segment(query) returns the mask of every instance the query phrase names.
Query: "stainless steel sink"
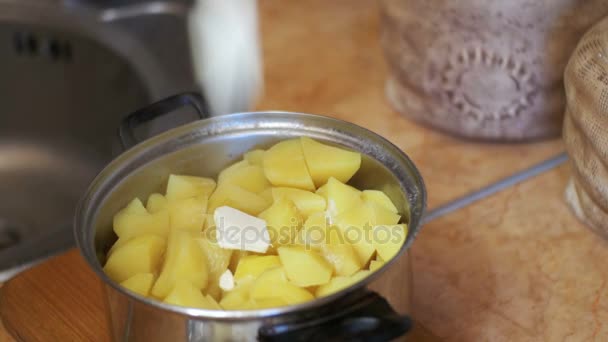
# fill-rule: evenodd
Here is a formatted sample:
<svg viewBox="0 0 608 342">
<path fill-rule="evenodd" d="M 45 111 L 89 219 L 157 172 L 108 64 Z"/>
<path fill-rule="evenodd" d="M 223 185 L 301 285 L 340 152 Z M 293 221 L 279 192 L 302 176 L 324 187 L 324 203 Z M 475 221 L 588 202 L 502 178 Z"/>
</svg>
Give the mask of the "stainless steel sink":
<svg viewBox="0 0 608 342">
<path fill-rule="evenodd" d="M 73 244 L 71 223 L 76 204 L 91 179 L 120 149 L 116 135 L 118 125 L 123 115 L 154 100 L 179 92 L 197 90 L 193 77 L 186 28 L 187 1 L 150 2 L 134 1 L 120 1 L 121 7 L 108 7 L 109 1 L 52 1 L 0 0 L 0 115 L 0 281 L 5 280 L 19 270 Z"/>
</svg>

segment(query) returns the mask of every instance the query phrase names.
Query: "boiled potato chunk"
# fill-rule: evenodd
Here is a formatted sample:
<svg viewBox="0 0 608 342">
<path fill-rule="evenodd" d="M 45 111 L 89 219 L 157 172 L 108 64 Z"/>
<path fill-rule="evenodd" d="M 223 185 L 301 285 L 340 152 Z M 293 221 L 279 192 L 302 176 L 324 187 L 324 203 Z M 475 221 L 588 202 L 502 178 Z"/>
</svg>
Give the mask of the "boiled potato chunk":
<svg viewBox="0 0 608 342">
<path fill-rule="evenodd" d="M 219 304 L 223 308 L 227 310 L 234 310 L 245 309 L 249 303 L 250 297 L 250 292 L 253 282 L 249 281 L 240 284 L 232 290 L 225 292 Z"/>
<path fill-rule="evenodd" d="M 113 223 L 114 232 L 121 238 L 129 239 L 129 238 L 145 234 L 156 234 L 162 237 L 167 236 L 170 227 L 169 216 L 166 211 L 162 211 L 152 214 L 149 213 L 143 206 L 142 202 L 138 199 L 134 199 L 129 205 L 120 211 L 114 216 Z"/>
<path fill-rule="evenodd" d="M 401 218 L 400 215 L 395 213 L 383 206 L 375 202 L 371 201 L 364 201 L 365 204 L 372 210 L 373 214 L 370 221 L 374 225 L 393 225 L 398 223 Z"/>
<path fill-rule="evenodd" d="M 255 299 L 251 298 L 247 304 L 245 304 L 244 309 L 248 309 L 253 310 L 279 307 L 289 305 L 284 299 L 275 297 L 270 297 L 268 298 L 261 298 Z"/>
<path fill-rule="evenodd" d="M 323 185 L 316 190 L 315 193 L 327 199 L 327 184 Z"/>
<path fill-rule="evenodd" d="M 166 303 L 180 306 L 207 309 L 221 310 L 221 308 L 214 299 L 209 296 L 204 296 L 198 287 L 194 285 L 188 280 L 180 279 L 176 281 L 176 282 L 174 287 L 164 300 Z"/>
<path fill-rule="evenodd" d="M 162 257 L 166 244 L 164 239 L 156 235 L 148 234 L 133 238 L 117 249 L 110 255 L 104 267 L 104 272 L 113 280 L 120 283 L 139 273 L 154 273 L 157 269 Z"/>
<path fill-rule="evenodd" d="M 207 286 L 209 273 L 207 266 L 207 262 L 199 244 L 191 232 L 179 230 L 173 230 L 169 236 L 168 244 L 164 261 L 161 272 L 151 291 L 152 295 L 158 298 L 165 298 L 173 288 L 178 280 L 182 280 L 190 282 L 193 286 L 199 290 L 203 289 Z"/>
<path fill-rule="evenodd" d="M 261 166 L 253 165 L 246 165 L 248 166 L 241 167 L 224 176 L 220 182 L 227 182 L 238 186 L 248 191 L 255 193 L 261 192 L 270 186 L 269 182 L 266 178 L 263 170 Z"/>
<path fill-rule="evenodd" d="M 272 203 L 274 201 L 272 193 L 272 187 L 270 187 L 266 189 L 258 194 L 261 197 L 265 199 L 268 203 Z"/>
<path fill-rule="evenodd" d="M 216 299 L 221 298 L 221 290 L 219 286 L 219 278 L 228 268 L 233 251 L 233 250 L 221 248 L 217 243 L 212 241 L 206 237 L 196 239 L 199 244 L 207 262 L 207 266 L 209 274 L 208 286 L 206 290 L 209 295 Z"/>
<path fill-rule="evenodd" d="M 229 265 L 229 268 L 233 274 L 235 273 L 239 263 L 240 263 L 240 260 L 252 254 L 253 253 L 245 250 L 233 250 Z"/>
<path fill-rule="evenodd" d="M 339 228 L 347 242 L 352 245 L 362 265 L 366 265 L 374 253 L 375 249 L 372 243 L 372 220 L 374 216 L 374 211 L 362 202 L 358 203 L 358 204 L 337 216 L 335 225 Z"/>
<path fill-rule="evenodd" d="M 142 296 L 147 296 L 153 284 L 154 280 L 154 273 L 139 273 L 122 282 L 119 284 L 129 290 Z"/>
<path fill-rule="evenodd" d="M 265 200 L 265 199 L 254 193 L 246 190 L 236 185 L 225 182 L 222 182 L 209 199 L 209 213 L 213 213 L 216 208 L 223 206 L 228 206 L 254 216 L 257 215 L 266 209 L 271 204 Z"/>
<path fill-rule="evenodd" d="M 327 195 L 327 212 L 332 224 L 336 216 L 356 205 L 362 204 L 361 193 L 360 191 L 348 185 L 347 185 L 332 177 L 328 180 L 326 193 Z"/>
<path fill-rule="evenodd" d="M 219 310 L 223 310 L 223 309 L 219 304 L 216 299 L 211 296 L 208 293 L 205 297 L 210 305 L 211 310 L 212 309 Z"/>
<path fill-rule="evenodd" d="M 119 211 L 122 212 L 132 214 L 144 214 L 148 213 L 148 212 L 139 198 L 134 198 L 123 210 Z"/>
<path fill-rule="evenodd" d="M 330 279 L 333 271 L 332 267 L 323 257 L 313 250 L 307 250 L 297 245 L 292 247 L 279 247 L 278 252 L 280 260 L 285 270 L 288 279 L 295 285 L 303 287 L 313 286 L 327 283 Z"/>
<path fill-rule="evenodd" d="M 373 245 L 379 256 L 384 260 L 391 260 L 399 251 L 407 238 L 408 230 L 407 225 L 403 224 L 387 226 L 378 226 L 374 227 L 374 238 Z"/>
<path fill-rule="evenodd" d="M 313 248 L 318 249 L 326 243 L 327 237 L 327 221 L 326 216 L 324 212 L 317 212 L 310 215 L 306 220 L 301 230 L 298 232 L 296 242 L 306 248 Z"/>
<path fill-rule="evenodd" d="M 375 271 L 381 268 L 384 264 L 385 263 L 381 260 L 373 260 L 370 262 L 369 269 L 371 272 Z"/>
<path fill-rule="evenodd" d="M 360 270 L 362 268 L 362 264 L 357 254 L 352 246 L 348 242 L 334 241 L 330 241 L 330 243 L 326 244 L 321 247 L 321 252 L 323 256 L 333 267 L 335 274 L 339 276 L 349 276 Z"/>
<path fill-rule="evenodd" d="M 199 177 L 183 175 L 177 175 L 171 174 L 168 180 L 166 192 L 166 197 L 169 201 L 183 199 L 203 195 L 207 197 L 212 193 L 216 186 L 216 182 L 210 178 Z"/>
<path fill-rule="evenodd" d="M 109 258 L 114 251 L 118 249 L 129 241 L 133 239 L 132 237 L 127 237 L 129 238 L 120 238 L 112 245 L 107 254 L 106 257 Z"/>
<path fill-rule="evenodd" d="M 219 183 L 223 182 L 226 178 L 230 178 L 231 175 L 235 172 L 250 165 L 246 160 L 242 160 L 233 164 L 222 170 L 218 176 L 218 183 Z"/>
<path fill-rule="evenodd" d="M 305 219 L 312 213 L 326 210 L 326 202 L 325 198 L 312 192 L 300 189 L 281 187 L 272 188 L 272 196 L 274 201 L 284 198 L 292 201 Z"/>
<path fill-rule="evenodd" d="M 246 160 L 250 165 L 263 166 L 263 159 L 265 151 L 260 149 L 255 149 L 257 150 L 252 150 L 244 154 L 244 160 Z"/>
<path fill-rule="evenodd" d="M 330 282 L 326 284 L 320 286 L 316 289 L 315 293 L 316 297 L 328 296 L 341 290 L 351 286 L 357 283 L 365 278 L 371 274 L 371 271 L 366 270 L 362 270 L 350 276 L 340 276 L 332 278 Z"/>
<path fill-rule="evenodd" d="M 243 281 L 244 279 L 249 278 L 253 279 L 256 278 L 265 271 L 269 269 L 275 268 L 281 266 L 281 262 L 278 256 L 272 255 L 267 255 L 263 256 L 257 255 L 250 255 L 242 258 L 239 262 L 234 273 L 234 278 L 237 284 Z"/>
<path fill-rule="evenodd" d="M 274 186 L 291 187 L 307 190 L 314 191 L 315 187 L 307 167 L 299 139 L 292 139 L 283 141 L 276 144 L 264 153 L 263 164 L 265 174 L 267 178 Z"/>
<path fill-rule="evenodd" d="M 361 154 L 336 147 L 326 145 L 306 137 L 301 137 L 301 143 L 307 166 L 314 183 L 317 187 L 326 183 L 331 176 L 344 183 L 345 183 L 357 172 L 361 164 Z"/>
<path fill-rule="evenodd" d="M 203 230 L 207 209 L 208 201 L 206 195 L 199 195 L 199 196 L 176 200 L 173 201 L 168 204 L 171 228 L 195 232 L 199 232 Z"/>
<path fill-rule="evenodd" d="M 274 288 L 277 287 L 282 286 L 288 283 L 283 267 L 280 266 L 272 268 L 266 270 L 258 276 L 252 284 L 251 289 L 250 296 L 255 299 L 270 298 L 274 298 Z"/>
<path fill-rule="evenodd" d="M 288 305 L 304 302 L 314 299 L 313 295 L 305 289 L 302 288 L 288 282 L 283 268 L 279 267 L 266 271 L 258 277 L 252 286 L 250 295 L 253 300 L 262 300 L 266 299 L 277 298 Z"/>
<path fill-rule="evenodd" d="M 152 214 L 156 213 L 163 210 L 167 208 L 168 201 L 167 201 L 166 197 L 161 194 L 157 193 L 152 193 L 148 198 L 146 206 L 147 211 Z"/>
<path fill-rule="evenodd" d="M 292 244 L 295 240 L 296 235 L 300 228 L 303 222 L 302 216 L 293 202 L 285 198 L 282 197 L 277 200 L 267 209 L 261 213 L 260 213 L 258 217 L 266 222 L 267 228 L 272 246 L 272 250 L 276 250 L 277 246 Z"/>
<path fill-rule="evenodd" d="M 384 207 L 394 213 L 398 213 L 396 206 L 392 202 L 388 196 L 384 192 L 377 190 L 364 190 L 361 195 L 363 200 L 367 202 L 374 202 Z"/>
</svg>

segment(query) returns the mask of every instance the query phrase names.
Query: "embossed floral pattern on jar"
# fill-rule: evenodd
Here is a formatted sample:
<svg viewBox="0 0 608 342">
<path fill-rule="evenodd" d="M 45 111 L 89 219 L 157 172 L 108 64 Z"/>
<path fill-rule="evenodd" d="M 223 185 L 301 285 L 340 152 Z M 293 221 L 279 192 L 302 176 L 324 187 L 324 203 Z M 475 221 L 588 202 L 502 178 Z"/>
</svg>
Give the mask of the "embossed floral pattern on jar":
<svg viewBox="0 0 608 342">
<path fill-rule="evenodd" d="M 608 2 L 599 0 L 559 0 L 545 1 L 523 0 L 468 0 L 458 1 L 436 0 L 381 0 L 382 26 L 382 44 L 390 70 L 386 90 L 389 101 L 398 111 L 415 120 L 453 134 L 470 138 L 513 141 L 555 137 L 560 136 L 565 101 L 562 75 L 567 61 L 577 42 L 587 29 L 608 13 Z"/>
</svg>

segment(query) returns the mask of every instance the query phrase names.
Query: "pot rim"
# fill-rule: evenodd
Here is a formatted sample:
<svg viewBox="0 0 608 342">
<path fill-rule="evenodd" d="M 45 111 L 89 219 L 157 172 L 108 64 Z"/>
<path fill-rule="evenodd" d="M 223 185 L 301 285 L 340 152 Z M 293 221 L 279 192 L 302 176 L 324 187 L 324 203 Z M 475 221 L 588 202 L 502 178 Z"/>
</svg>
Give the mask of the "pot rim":
<svg viewBox="0 0 608 342">
<path fill-rule="evenodd" d="M 128 298 L 168 312 L 195 318 L 228 321 L 239 321 L 254 320 L 310 310 L 345 298 L 350 294 L 362 289 L 385 272 L 398 258 L 402 258 L 413 242 L 422 224 L 422 218 L 426 209 L 427 196 L 424 182 L 418 170 L 407 154 L 385 138 L 370 130 L 347 121 L 320 115 L 283 111 L 254 111 L 236 113 L 207 118 L 176 127 L 142 141 L 122 153 L 105 166 L 92 181 L 77 206 L 73 227 L 77 248 L 89 266 L 104 283 Z M 216 310 L 182 307 L 164 303 L 158 300 L 142 296 L 127 290 L 107 276 L 97 258 L 94 243 L 94 228 L 91 223 L 87 228 L 87 221 L 93 222 L 100 205 L 90 205 L 99 189 L 104 189 L 104 184 L 120 166 L 128 165 L 133 158 L 150 148 L 157 147 L 172 141 L 188 138 L 192 133 L 213 123 L 250 118 L 252 117 L 268 117 L 282 119 L 288 118 L 299 119 L 310 119 L 325 122 L 329 128 L 339 127 L 353 135 L 353 140 L 365 136 L 382 146 L 382 149 L 396 156 L 401 167 L 405 166 L 411 175 L 407 175 L 417 183 L 419 211 L 412 214 L 410 205 L 410 221 L 408 225 L 408 235 L 398 254 L 364 279 L 348 287 L 330 295 L 299 304 L 273 308 L 254 310 Z M 392 170 L 389 171 L 399 180 L 400 190 L 408 197 L 401 177 Z M 379 160 L 376 156 L 361 152 L 386 167 L 386 162 Z M 130 174 L 142 165 L 128 170 Z M 92 210 L 94 214 L 90 216 L 84 215 Z M 106 196 L 96 202 L 103 203 Z M 108 194 L 115 190 L 111 187 Z"/>
</svg>

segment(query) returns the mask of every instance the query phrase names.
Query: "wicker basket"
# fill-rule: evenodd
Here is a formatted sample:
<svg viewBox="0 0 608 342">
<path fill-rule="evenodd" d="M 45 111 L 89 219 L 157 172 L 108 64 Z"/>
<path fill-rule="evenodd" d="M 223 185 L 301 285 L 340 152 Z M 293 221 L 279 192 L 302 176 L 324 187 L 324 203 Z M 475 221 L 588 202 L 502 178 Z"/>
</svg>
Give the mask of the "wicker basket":
<svg viewBox="0 0 608 342">
<path fill-rule="evenodd" d="M 596 231 L 608 239 L 608 17 L 595 26 L 582 38 L 568 63 L 564 75 L 567 103 L 563 134 L 568 153 L 572 161 L 573 173 L 566 191 L 566 200 L 579 218 Z"/>
</svg>

